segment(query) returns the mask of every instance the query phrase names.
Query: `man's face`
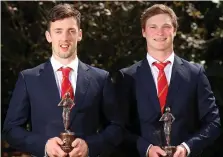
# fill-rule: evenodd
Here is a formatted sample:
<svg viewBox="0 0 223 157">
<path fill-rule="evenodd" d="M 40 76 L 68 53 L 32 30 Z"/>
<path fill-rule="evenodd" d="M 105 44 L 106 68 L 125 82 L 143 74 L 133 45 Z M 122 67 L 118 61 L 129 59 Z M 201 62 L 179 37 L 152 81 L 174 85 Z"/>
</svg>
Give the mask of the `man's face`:
<svg viewBox="0 0 223 157">
<path fill-rule="evenodd" d="M 68 17 L 70 18 L 65 18 L 60 20 L 54 21 L 56 22 L 51 22 L 50 29 L 50 30 L 45 33 L 47 41 L 50 43 L 52 43 L 52 47 L 53 55 L 57 58 L 65 59 L 70 57 L 76 55 L 77 43 L 79 41 L 82 39 L 82 31 L 78 27 L 76 19 L 72 17 Z"/>
<path fill-rule="evenodd" d="M 147 41 L 147 45 L 148 51 L 168 51 L 172 52 L 173 50 L 173 42 L 176 32 L 173 26 L 170 16 L 167 14 L 160 14 L 153 16 L 146 20 L 145 27 L 146 28 L 142 29 L 142 33 L 143 37 L 145 37 Z"/>
</svg>

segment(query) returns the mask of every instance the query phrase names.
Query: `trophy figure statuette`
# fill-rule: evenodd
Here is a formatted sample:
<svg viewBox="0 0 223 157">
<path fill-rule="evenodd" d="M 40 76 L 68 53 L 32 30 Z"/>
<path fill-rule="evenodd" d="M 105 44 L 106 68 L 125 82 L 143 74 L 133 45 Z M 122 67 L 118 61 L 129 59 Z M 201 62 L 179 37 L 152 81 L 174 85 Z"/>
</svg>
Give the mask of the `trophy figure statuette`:
<svg viewBox="0 0 223 157">
<path fill-rule="evenodd" d="M 165 157 L 173 157 L 174 154 L 176 150 L 176 147 L 175 146 L 171 146 L 170 144 L 171 134 L 171 128 L 172 124 L 175 119 L 175 118 L 172 114 L 170 110 L 170 107 L 167 107 L 165 110 L 165 112 L 161 117 L 159 121 L 163 121 L 164 125 L 163 123 L 163 129 L 166 143 L 163 147 L 162 145 L 162 149 L 166 152 L 167 156 Z"/>
<path fill-rule="evenodd" d="M 72 143 L 75 139 L 74 132 L 72 132 L 69 130 L 70 120 L 70 113 L 73 106 L 75 105 L 73 100 L 70 98 L 70 94 L 71 93 L 67 92 L 58 105 L 59 106 L 63 107 L 63 110 L 62 115 L 64 127 L 65 131 L 61 133 L 60 132 L 60 137 L 64 144 L 61 147 L 64 152 L 68 153 L 73 149 L 71 145 Z"/>
</svg>

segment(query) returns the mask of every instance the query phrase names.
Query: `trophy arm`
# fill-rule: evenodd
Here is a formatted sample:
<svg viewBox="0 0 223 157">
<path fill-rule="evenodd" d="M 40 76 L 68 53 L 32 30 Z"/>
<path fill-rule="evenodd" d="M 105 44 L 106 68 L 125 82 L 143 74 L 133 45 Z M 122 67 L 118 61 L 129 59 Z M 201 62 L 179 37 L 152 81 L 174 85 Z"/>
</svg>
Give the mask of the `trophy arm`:
<svg viewBox="0 0 223 157">
<path fill-rule="evenodd" d="M 172 120 L 173 123 L 175 121 L 175 117 L 171 114 Z"/>
<path fill-rule="evenodd" d="M 58 106 L 64 106 L 64 101 L 66 100 L 62 99 L 59 103 Z"/>
<path fill-rule="evenodd" d="M 164 117 L 164 113 L 159 120 L 160 121 L 164 121 L 165 115 Z"/>
<path fill-rule="evenodd" d="M 75 104 L 72 99 L 70 99 L 69 104 L 69 108 L 72 109 L 75 105 Z"/>
</svg>

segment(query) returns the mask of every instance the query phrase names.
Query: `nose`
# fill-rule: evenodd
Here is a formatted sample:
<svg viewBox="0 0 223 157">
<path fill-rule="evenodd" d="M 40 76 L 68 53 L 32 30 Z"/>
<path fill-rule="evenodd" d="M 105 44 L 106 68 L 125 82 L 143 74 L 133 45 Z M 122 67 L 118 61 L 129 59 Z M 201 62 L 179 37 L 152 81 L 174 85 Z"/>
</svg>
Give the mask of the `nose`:
<svg viewBox="0 0 223 157">
<path fill-rule="evenodd" d="M 163 35 L 164 33 L 164 32 L 163 28 L 157 28 L 157 35 Z"/>
<path fill-rule="evenodd" d="M 63 41 L 67 41 L 69 38 L 69 33 L 68 32 L 64 32 L 62 35 L 62 39 Z"/>
</svg>

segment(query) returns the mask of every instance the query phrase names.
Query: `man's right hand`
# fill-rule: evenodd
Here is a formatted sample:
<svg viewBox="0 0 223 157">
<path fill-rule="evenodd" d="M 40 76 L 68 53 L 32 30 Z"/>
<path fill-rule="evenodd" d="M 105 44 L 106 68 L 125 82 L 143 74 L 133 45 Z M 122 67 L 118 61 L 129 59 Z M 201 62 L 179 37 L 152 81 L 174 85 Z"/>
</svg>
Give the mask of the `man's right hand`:
<svg viewBox="0 0 223 157">
<path fill-rule="evenodd" d="M 55 138 L 52 138 L 48 140 L 45 147 L 47 155 L 50 157 L 65 157 L 67 156 L 67 152 L 66 154 L 61 148 L 60 145 L 63 145 L 63 141 L 58 137 L 53 137 Z"/>
<path fill-rule="evenodd" d="M 157 146 L 151 146 L 151 148 L 149 148 L 149 157 L 155 157 L 166 156 L 167 155 L 166 152 L 159 147 Z"/>
</svg>

